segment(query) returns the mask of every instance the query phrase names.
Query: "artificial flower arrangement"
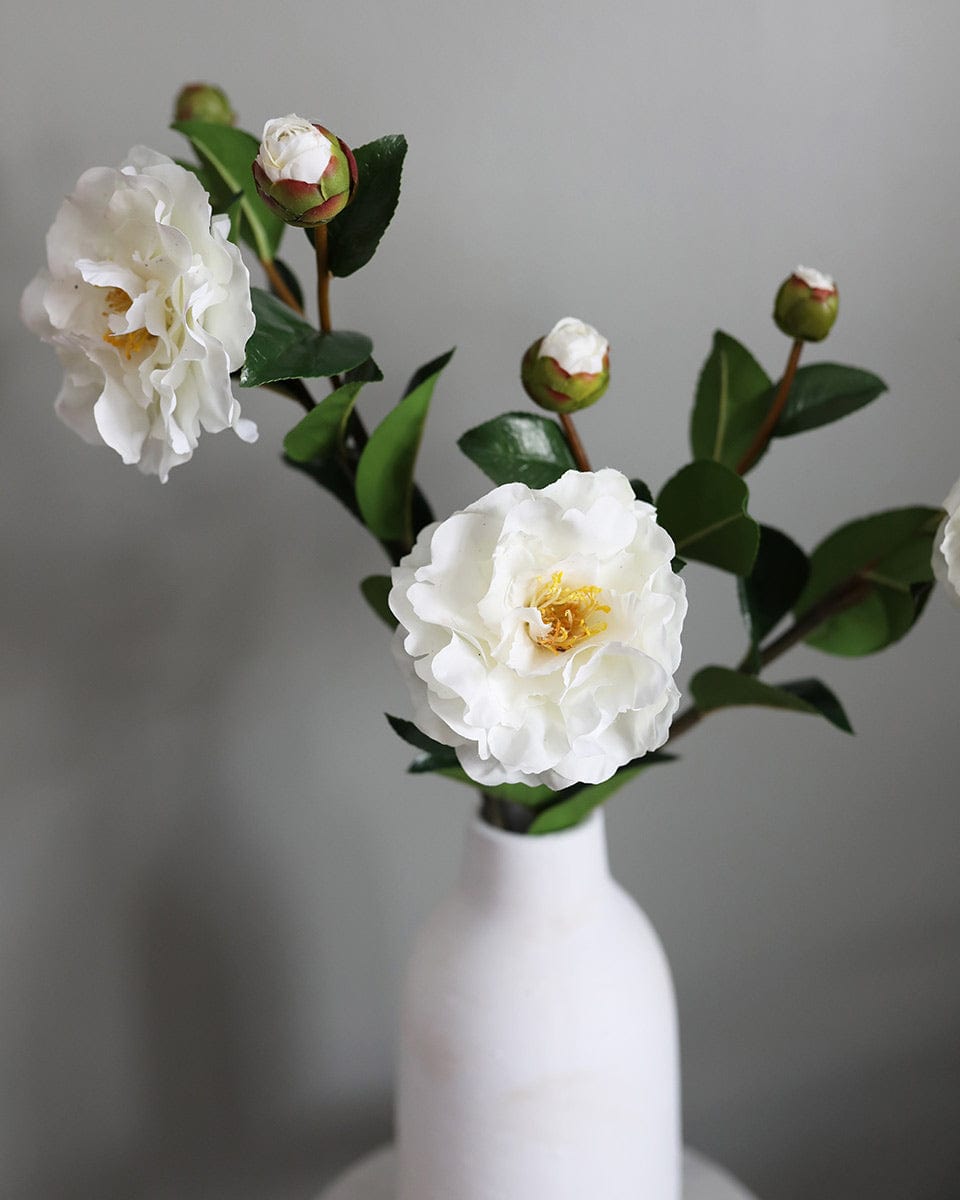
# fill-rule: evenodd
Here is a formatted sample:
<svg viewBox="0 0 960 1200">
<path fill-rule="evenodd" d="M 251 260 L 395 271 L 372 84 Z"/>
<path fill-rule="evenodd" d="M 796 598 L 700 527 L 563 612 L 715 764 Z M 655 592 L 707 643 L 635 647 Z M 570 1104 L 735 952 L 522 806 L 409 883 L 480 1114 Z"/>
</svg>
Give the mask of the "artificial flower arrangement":
<svg viewBox="0 0 960 1200">
<path fill-rule="evenodd" d="M 283 441 L 284 461 L 339 501 L 383 547 L 393 572 L 360 581 L 365 600 L 394 632 L 394 649 L 410 690 L 413 717 L 388 717 L 395 732 L 419 752 L 411 768 L 479 787 L 484 819 L 504 829 L 537 836 L 576 825 L 638 772 L 672 756 L 664 749 L 716 708 L 750 704 L 821 716 L 847 732 L 850 725 L 838 698 L 818 678 L 766 682 L 763 670 L 799 642 L 843 657 L 873 654 L 904 636 L 923 613 L 935 576 L 960 597 L 960 483 L 941 507 L 910 506 L 861 517 L 832 532 L 810 553 L 750 511 L 746 476 L 775 443 L 844 417 L 877 399 L 886 385 L 867 371 L 823 361 L 800 366 L 803 348 L 828 336 L 838 313 L 835 281 L 818 270 L 798 267 L 776 292 L 773 319 L 790 342 L 786 369 L 774 380 L 737 339 L 717 331 L 698 380 L 690 428 L 690 460 L 653 491 L 614 468 L 592 469 L 571 415 L 599 401 L 610 380 L 609 346 L 601 334 L 578 319 L 564 318 L 523 352 L 519 379 L 540 413 L 524 407 L 465 431 L 458 445 L 496 487 L 439 522 L 415 479 L 418 451 L 432 397 L 450 353 L 426 363 L 379 426 L 369 431 L 360 416 L 361 392 L 383 380 L 367 335 L 336 329 L 331 318 L 330 280 L 354 274 L 370 261 L 396 210 L 406 144 L 402 135 L 385 136 L 352 151 L 335 133 L 294 115 L 267 121 L 261 140 L 239 129 L 222 91 L 194 84 L 179 95 L 174 125 L 197 154 L 191 164 L 136 146 L 120 167 L 87 170 L 60 209 L 47 240 L 47 264 L 22 295 L 23 321 L 56 349 L 65 373 L 56 412 L 87 441 L 104 444 L 160 481 L 193 456 L 200 435 L 230 428 L 246 443 L 258 437 L 234 390 L 266 387 L 306 410 Z M 733 575 L 746 625 L 746 653 L 736 666 L 706 665 L 693 675 L 684 712 L 676 682 L 687 601 L 682 571 L 692 560 Z M 307 323 L 303 288 L 278 253 L 289 226 L 303 227 L 316 252 L 318 328 Z M 256 258 L 267 287 L 252 286 L 241 246 Z M 319 397 L 307 381 L 329 385 Z"/>
</svg>

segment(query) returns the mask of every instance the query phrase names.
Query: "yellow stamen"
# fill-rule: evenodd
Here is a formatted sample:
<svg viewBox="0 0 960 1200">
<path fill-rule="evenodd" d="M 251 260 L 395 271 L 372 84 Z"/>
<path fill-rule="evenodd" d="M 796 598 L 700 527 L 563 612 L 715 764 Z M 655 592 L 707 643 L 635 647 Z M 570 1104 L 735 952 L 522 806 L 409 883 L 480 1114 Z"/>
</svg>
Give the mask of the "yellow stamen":
<svg viewBox="0 0 960 1200">
<path fill-rule="evenodd" d="M 158 339 L 144 327 L 122 334 L 115 334 L 108 329 L 103 335 L 104 341 L 120 350 L 128 361 L 146 347 L 154 348 Z M 107 307 L 101 314 L 107 319 L 112 314 L 123 314 L 131 307 L 132 299 L 124 290 L 114 287 L 107 291 L 105 302 Z"/>
<path fill-rule="evenodd" d="M 555 653 L 566 652 L 587 639 L 604 631 L 607 627 L 606 623 L 592 620 L 597 613 L 610 613 L 610 606 L 598 603 L 602 588 L 595 586 L 588 586 L 576 589 L 563 587 L 561 571 L 552 574 L 549 583 L 542 585 L 530 604 L 537 608 L 543 621 L 548 627 L 548 633 L 534 639 L 537 644 Z"/>
</svg>

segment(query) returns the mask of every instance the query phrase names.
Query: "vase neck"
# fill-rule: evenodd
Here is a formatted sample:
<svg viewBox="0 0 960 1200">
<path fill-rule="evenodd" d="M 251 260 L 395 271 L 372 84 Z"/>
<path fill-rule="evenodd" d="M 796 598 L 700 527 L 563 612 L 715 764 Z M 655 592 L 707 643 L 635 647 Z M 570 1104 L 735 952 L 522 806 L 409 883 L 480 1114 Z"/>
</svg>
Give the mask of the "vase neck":
<svg viewBox="0 0 960 1200">
<path fill-rule="evenodd" d="M 604 817 L 598 809 L 583 823 L 571 829 L 548 835 L 524 835 L 499 830 L 477 818 L 468 830 L 460 882 L 461 889 L 475 904 L 519 904 L 548 907 L 555 914 L 576 910 L 586 899 L 603 887 L 609 879 Z"/>
</svg>

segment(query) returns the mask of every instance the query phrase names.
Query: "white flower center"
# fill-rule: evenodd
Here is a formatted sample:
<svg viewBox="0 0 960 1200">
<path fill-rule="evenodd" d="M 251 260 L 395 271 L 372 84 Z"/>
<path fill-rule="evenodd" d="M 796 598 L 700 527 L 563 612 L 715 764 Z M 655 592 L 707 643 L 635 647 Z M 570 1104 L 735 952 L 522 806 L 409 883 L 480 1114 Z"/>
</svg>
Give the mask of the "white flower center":
<svg viewBox="0 0 960 1200">
<path fill-rule="evenodd" d="M 606 623 L 595 619 L 598 613 L 609 614 L 611 606 L 599 603 L 602 588 L 595 586 L 564 588 L 562 572 L 557 570 L 547 583 L 541 586 L 531 601 L 531 607 L 536 607 L 549 631 L 533 639 L 537 644 L 554 653 L 565 652 L 607 629 Z"/>
<path fill-rule="evenodd" d="M 120 350 L 128 362 L 145 349 L 153 349 L 159 340 L 144 327 L 121 334 L 115 334 L 108 328 L 102 337 L 104 341 Z M 112 287 L 107 291 L 105 301 L 107 307 L 102 312 L 102 316 L 108 319 L 111 315 L 125 313 L 132 305 L 132 298 L 120 288 Z"/>
</svg>

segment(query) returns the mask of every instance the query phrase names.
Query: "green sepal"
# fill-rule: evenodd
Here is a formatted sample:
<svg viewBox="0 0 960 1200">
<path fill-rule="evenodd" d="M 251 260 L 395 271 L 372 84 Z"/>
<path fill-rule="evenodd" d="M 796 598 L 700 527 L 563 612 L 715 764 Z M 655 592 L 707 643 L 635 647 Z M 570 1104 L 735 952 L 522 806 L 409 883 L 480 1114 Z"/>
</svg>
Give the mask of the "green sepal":
<svg viewBox="0 0 960 1200">
<path fill-rule="evenodd" d="M 328 225 L 328 263 L 332 274 L 341 277 L 348 276 L 363 267 L 372 257 L 393 216 L 399 199 L 402 167 L 408 144 L 403 135 L 387 135 L 354 150 L 358 174 L 357 187 L 351 203 Z"/>
<path fill-rule="evenodd" d="M 399 623 L 390 609 L 387 601 L 392 585 L 391 577 L 383 575 L 373 575 L 364 578 L 360 584 L 361 593 L 372 611 L 391 629 L 395 629 Z"/>
<path fill-rule="evenodd" d="M 415 464 L 431 399 L 440 373 L 453 354 L 453 350 L 429 363 L 429 370 L 387 415 L 370 436 L 357 465 L 356 482 L 357 502 L 369 529 L 380 540 L 408 546 L 413 542 L 415 522 L 413 509 Z"/>
<path fill-rule="evenodd" d="M 683 468 L 664 485 L 657 500 L 658 522 L 673 538 L 677 553 L 686 559 L 694 559 L 741 576 L 749 575 L 756 557 L 760 534 L 759 525 L 745 512 L 749 495 L 747 486 L 734 471 L 718 462 L 704 459 L 696 461 Z"/>
<path fill-rule="evenodd" d="M 293 378 L 329 377 L 343 373 L 362 364 L 372 353 L 372 340 L 364 334 L 350 331 L 318 332 L 278 299 L 265 290 L 254 287 L 251 291 L 256 327 L 246 347 L 246 360 L 240 376 L 240 385 L 247 388 Z"/>
<path fill-rule="evenodd" d="M 269 209 L 258 194 L 252 172 L 252 164 L 259 151 L 259 141 L 251 134 L 230 126 L 191 120 L 174 122 L 170 127 L 188 138 L 206 167 L 216 173 L 231 196 L 242 192 L 243 233 L 261 259 L 267 261 L 273 261 L 285 228 L 283 220 Z"/>
<path fill-rule="evenodd" d="M 940 509 L 916 506 L 892 510 L 848 523 L 822 542 L 811 555 L 811 575 L 793 610 L 799 619 L 808 614 L 817 604 L 826 603 L 848 586 L 857 586 L 863 598 L 822 621 L 805 640 L 815 648 L 845 657 L 860 656 L 876 652 L 905 636 L 923 610 L 927 586 L 933 578 L 931 563 L 933 540 L 943 514 Z"/>
<path fill-rule="evenodd" d="M 754 674 L 760 669 L 759 646 L 762 641 L 792 609 L 806 584 L 810 571 L 809 559 L 803 550 L 786 535 L 774 528 L 761 525 L 759 547 L 752 571 L 748 576 L 738 579 L 737 585 L 740 607 L 746 623 L 750 640 L 750 667 Z"/>
<path fill-rule="evenodd" d="M 605 802 L 622 787 L 650 766 L 675 760 L 676 756 L 665 752 L 651 751 L 638 761 L 624 766 L 608 780 L 594 785 L 576 785 L 559 793 L 557 802 L 545 808 L 536 817 L 529 828 L 528 834 L 539 835 L 557 832 L 579 824 L 596 808 Z"/>
<path fill-rule="evenodd" d="M 694 458 L 717 461 L 734 470 L 750 446 L 770 407 L 771 379 L 746 348 L 730 335 L 719 330 L 714 333 L 713 345 L 698 379 L 690 430 L 690 442 Z"/>
<path fill-rule="evenodd" d="M 521 481 L 534 489 L 546 487 L 570 469 L 576 469 L 576 463 L 561 429 L 554 420 L 532 414 L 514 412 L 501 415 L 464 433 L 458 441 L 459 449 L 497 485 Z"/>
<path fill-rule="evenodd" d="M 887 390 L 887 386 L 881 378 L 862 369 L 831 363 L 819 363 L 798 368 L 784 410 L 774 430 L 774 437 L 788 437 L 836 421 L 872 402 Z M 773 396 L 772 390 L 767 399 L 772 404 Z"/>
<path fill-rule="evenodd" d="M 838 699 L 823 683 L 815 679 L 804 679 L 774 686 L 765 683 L 754 677 L 726 667 L 709 666 L 696 673 L 690 682 L 689 688 L 698 709 L 708 712 L 727 707 L 758 706 L 819 715 L 845 732 L 854 732 Z"/>
</svg>

